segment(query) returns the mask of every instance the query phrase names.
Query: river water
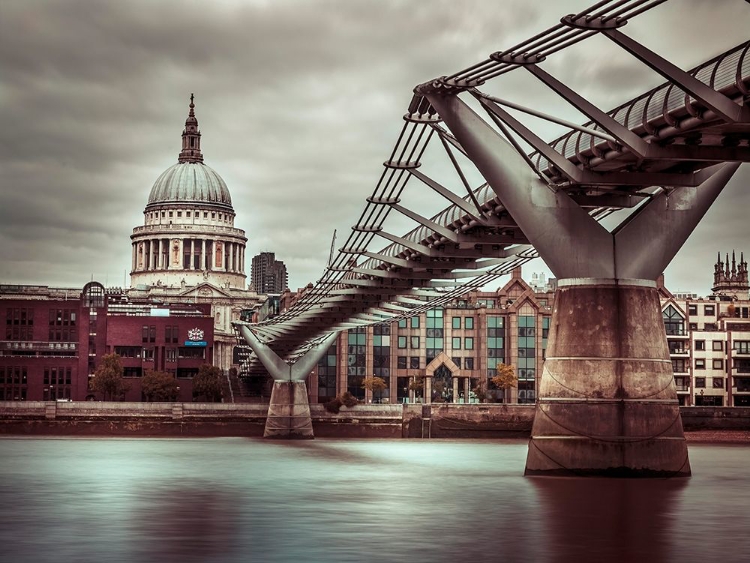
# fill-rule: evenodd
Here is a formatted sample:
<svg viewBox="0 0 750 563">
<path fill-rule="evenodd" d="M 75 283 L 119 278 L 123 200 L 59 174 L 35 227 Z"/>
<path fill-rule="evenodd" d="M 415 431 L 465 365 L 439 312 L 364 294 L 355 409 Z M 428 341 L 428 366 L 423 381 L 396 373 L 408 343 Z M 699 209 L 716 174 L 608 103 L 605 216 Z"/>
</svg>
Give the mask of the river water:
<svg viewBox="0 0 750 563">
<path fill-rule="evenodd" d="M 272 442 L 255 439 L 14 439 L 0 439 L 0 559 L 3 563 L 130 562 L 464 562 L 490 561 L 519 562 L 750 562 L 750 446 L 699 444 L 690 447 L 693 478 L 676 480 L 623 480 L 571 478 L 523 478 L 526 441 L 370 440 L 318 440 L 306 442 Z"/>
</svg>

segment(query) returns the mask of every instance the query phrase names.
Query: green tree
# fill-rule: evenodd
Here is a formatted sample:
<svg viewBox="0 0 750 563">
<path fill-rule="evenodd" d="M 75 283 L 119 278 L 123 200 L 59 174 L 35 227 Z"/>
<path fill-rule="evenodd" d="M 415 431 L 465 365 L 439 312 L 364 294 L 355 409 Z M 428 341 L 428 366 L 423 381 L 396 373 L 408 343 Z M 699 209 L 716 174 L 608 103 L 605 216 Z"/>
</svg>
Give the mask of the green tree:
<svg viewBox="0 0 750 563">
<path fill-rule="evenodd" d="M 222 372 L 218 367 L 207 364 L 203 364 L 199 369 L 198 373 L 193 380 L 193 397 L 204 397 L 207 402 L 217 402 L 221 401 L 222 395 Z"/>
<path fill-rule="evenodd" d="M 151 402 L 160 402 L 175 401 L 178 394 L 178 385 L 176 380 L 173 375 L 165 372 L 153 370 L 148 370 L 142 379 L 141 384 L 142 391 L 147 400 Z"/>
<path fill-rule="evenodd" d="M 387 385 L 384 379 L 377 376 L 373 376 L 364 378 L 361 385 L 363 389 L 371 391 L 373 394 L 373 396 L 377 398 L 376 402 L 380 402 L 381 398 L 382 391 L 386 389 Z"/>
<path fill-rule="evenodd" d="M 120 356 L 116 354 L 103 355 L 100 365 L 96 368 L 93 379 L 91 381 L 91 389 L 103 395 L 104 400 L 113 400 L 121 397 L 129 390 L 130 386 L 123 378 L 124 370 L 120 360 Z"/>
<path fill-rule="evenodd" d="M 507 402 L 507 390 L 512 387 L 516 387 L 517 383 L 517 379 L 514 368 L 514 366 L 501 363 L 496 366 L 497 374 L 490 379 L 491 382 L 495 388 L 503 390 L 504 402 Z"/>
</svg>

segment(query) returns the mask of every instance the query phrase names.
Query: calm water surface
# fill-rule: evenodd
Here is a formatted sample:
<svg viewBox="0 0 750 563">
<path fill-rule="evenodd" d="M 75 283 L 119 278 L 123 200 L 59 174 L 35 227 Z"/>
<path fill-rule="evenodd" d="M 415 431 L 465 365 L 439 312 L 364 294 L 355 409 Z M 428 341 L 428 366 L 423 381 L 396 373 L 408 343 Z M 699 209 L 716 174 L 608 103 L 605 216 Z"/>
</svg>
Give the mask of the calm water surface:
<svg viewBox="0 0 750 563">
<path fill-rule="evenodd" d="M 488 441 L 318 440 L 300 443 L 281 443 L 250 439 L 0 439 L 0 559 L 3 563 L 128 562 L 253 562 L 453 561 L 564 562 L 750 561 L 750 446 L 694 445 L 690 450 L 694 477 L 684 480 L 626 480 L 522 477 L 526 451 L 526 441 Z"/>
</svg>

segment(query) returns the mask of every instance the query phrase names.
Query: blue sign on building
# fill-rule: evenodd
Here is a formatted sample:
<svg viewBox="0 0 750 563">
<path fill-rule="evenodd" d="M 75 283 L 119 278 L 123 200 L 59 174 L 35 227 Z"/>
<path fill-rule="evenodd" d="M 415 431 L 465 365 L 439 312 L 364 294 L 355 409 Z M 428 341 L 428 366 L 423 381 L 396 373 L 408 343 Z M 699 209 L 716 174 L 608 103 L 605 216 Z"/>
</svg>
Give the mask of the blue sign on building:
<svg viewBox="0 0 750 563">
<path fill-rule="evenodd" d="M 184 342 L 185 347 L 186 346 L 199 347 L 206 347 L 208 342 L 204 341 L 191 341 L 189 340 Z"/>
</svg>

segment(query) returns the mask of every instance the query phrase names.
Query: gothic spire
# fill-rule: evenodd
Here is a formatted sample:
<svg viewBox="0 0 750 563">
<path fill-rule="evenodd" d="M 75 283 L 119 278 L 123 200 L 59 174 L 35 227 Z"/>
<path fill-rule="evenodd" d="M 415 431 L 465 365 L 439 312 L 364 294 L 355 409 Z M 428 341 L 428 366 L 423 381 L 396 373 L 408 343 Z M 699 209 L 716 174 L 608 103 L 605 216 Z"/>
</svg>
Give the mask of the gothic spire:
<svg viewBox="0 0 750 563">
<path fill-rule="evenodd" d="M 186 120 L 184 129 L 182 135 L 182 149 L 178 158 L 178 162 L 183 163 L 203 163 L 203 157 L 200 147 L 200 142 L 201 134 L 198 129 L 198 124 L 194 109 L 194 96 L 191 92 L 189 108 L 189 114 Z"/>
<path fill-rule="evenodd" d="M 735 252 L 733 249 L 732 258 L 732 269 L 731 269 L 733 276 L 736 272 L 736 265 Z"/>
</svg>

